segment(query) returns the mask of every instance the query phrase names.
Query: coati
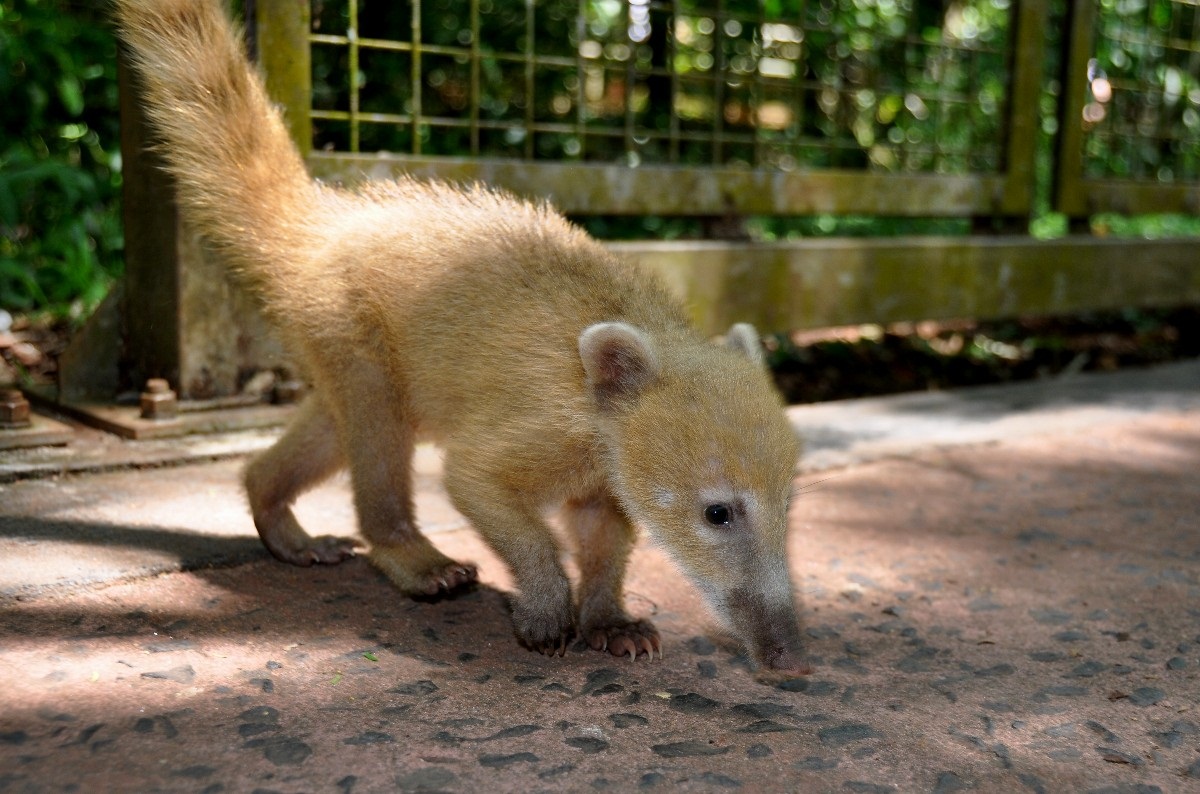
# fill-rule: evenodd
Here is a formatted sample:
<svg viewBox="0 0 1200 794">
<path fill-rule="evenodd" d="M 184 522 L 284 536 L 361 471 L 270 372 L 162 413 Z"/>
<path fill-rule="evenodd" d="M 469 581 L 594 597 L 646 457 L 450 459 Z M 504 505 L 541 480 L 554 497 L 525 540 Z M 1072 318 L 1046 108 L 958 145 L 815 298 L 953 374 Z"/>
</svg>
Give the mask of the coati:
<svg viewBox="0 0 1200 794">
<path fill-rule="evenodd" d="M 307 535 L 289 507 L 302 492 L 348 466 L 361 532 L 370 543 L 369 558 L 405 594 L 440 594 L 474 582 L 477 569 L 441 554 L 415 526 L 410 466 L 417 438 L 432 439 L 445 451 L 445 484 L 454 504 L 511 568 L 519 592 L 511 600 L 516 636 L 528 648 L 561 655 L 576 632 L 593 648 L 632 658 L 663 653 L 657 629 L 623 609 L 623 575 L 638 524 L 666 548 L 760 665 L 781 670 L 802 670 L 800 640 L 785 550 L 789 494 L 799 446 L 766 373 L 758 339 L 750 326 L 735 325 L 723 346 L 713 345 L 691 328 L 679 303 L 648 275 L 621 261 L 553 210 L 491 189 L 400 179 L 344 190 L 313 182 L 243 51 L 239 32 L 217 0 L 117 0 L 117 20 L 185 217 L 259 298 L 312 381 L 313 391 L 282 438 L 245 468 L 245 484 L 255 526 L 273 556 L 296 565 L 337 563 L 355 553 L 352 541 Z M 574 598 L 544 511 L 557 507 L 574 540 L 580 578 Z"/>
</svg>

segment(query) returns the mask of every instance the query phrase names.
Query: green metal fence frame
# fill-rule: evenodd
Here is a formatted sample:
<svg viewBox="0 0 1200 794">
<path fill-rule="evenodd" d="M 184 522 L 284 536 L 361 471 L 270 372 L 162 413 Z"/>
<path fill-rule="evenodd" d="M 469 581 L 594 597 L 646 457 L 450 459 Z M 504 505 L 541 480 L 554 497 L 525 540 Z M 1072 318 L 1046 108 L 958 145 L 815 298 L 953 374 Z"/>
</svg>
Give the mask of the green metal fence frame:
<svg viewBox="0 0 1200 794">
<path fill-rule="evenodd" d="M 1067 29 L 1069 38 L 1065 68 L 1056 167 L 1053 208 L 1073 219 L 1081 219 L 1096 213 L 1111 212 L 1126 215 L 1160 213 L 1200 214 L 1200 183 L 1165 183 L 1143 179 L 1110 179 L 1084 177 L 1084 108 L 1087 103 L 1087 77 L 1088 63 L 1094 50 L 1097 16 L 1097 0 L 1069 0 Z"/>
<path fill-rule="evenodd" d="M 311 170 L 318 178 L 346 183 L 405 174 L 465 181 L 480 180 L 523 195 L 547 198 L 567 214 L 754 215 L 801 215 L 819 213 L 917 217 L 1028 217 L 1032 211 L 1039 85 L 1042 73 L 1047 10 L 1045 2 L 1018 2 L 1013 6 L 1012 69 L 1003 172 L 996 174 L 897 174 L 840 170 L 777 171 L 663 166 L 628 167 L 543 161 L 432 157 L 391 153 L 367 154 L 311 151 L 313 112 L 311 108 L 311 45 L 328 39 L 342 44 L 343 38 L 311 35 L 308 0 L 255 0 L 254 19 L 260 61 L 273 99 L 284 108 L 294 137 L 305 153 Z M 413 92 L 419 92 L 421 45 L 397 45 L 413 56 Z M 353 37 L 348 38 L 352 65 L 356 53 Z"/>
</svg>

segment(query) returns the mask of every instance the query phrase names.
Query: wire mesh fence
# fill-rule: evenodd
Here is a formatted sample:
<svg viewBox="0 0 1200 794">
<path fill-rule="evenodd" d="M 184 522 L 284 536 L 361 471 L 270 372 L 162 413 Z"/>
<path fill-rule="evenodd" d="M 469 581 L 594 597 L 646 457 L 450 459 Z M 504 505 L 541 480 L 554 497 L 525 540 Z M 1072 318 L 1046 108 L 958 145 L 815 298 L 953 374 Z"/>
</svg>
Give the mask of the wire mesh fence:
<svg viewBox="0 0 1200 794">
<path fill-rule="evenodd" d="M 1143 178 L 1167 182 L 1200 180 L 1200 5 L 1194 0 L 1100 0 L 1097 11 L 1095 54 L 1088 64 L 1088 98 L 1082 112 L 1084 131 L 1084 176 L 1089 177 Z"/>
<path fill-rule="evenodd" d="M 929 173 L 993 173 L 1003 169 L 1010 82 L 1012 10 L 1009 0 L 964 0 L 950 4 L 900 0 L 550 0 L 515 2 L 497 0 L 316 0 L 312 20 L 315 149 L 639 164 L 728 165 L 781 169 L 830 168 Z"/>
</svg>

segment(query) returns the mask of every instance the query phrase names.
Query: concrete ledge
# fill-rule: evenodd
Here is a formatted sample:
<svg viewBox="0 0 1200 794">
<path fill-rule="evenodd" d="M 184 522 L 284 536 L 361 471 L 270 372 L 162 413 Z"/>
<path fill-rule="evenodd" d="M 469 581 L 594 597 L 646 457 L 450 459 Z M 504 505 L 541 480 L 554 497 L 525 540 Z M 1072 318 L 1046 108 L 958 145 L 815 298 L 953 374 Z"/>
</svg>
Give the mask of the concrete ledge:
<svg viewBox="0 0 1200 794">
<path fill-rule="evenodd" d="M 706 333 L 721 334 L 735 322 L 752 321 L 763 333 L 836 325 L 966 317 L 986 318 L 1090 311 L 1138 305 L 1173 305 L 1200 300 L 1200 269 L 1196 265 L 1197 239 L 1151 240 L 1076 238 L 1043 241 L 1017 237 L 910 237 L 858 239 L 817 239 L 772 243 L 692 241 L 610 243 L 610 250 L 655 272 L 690 306 L 693 319 Z"/>
</svg>

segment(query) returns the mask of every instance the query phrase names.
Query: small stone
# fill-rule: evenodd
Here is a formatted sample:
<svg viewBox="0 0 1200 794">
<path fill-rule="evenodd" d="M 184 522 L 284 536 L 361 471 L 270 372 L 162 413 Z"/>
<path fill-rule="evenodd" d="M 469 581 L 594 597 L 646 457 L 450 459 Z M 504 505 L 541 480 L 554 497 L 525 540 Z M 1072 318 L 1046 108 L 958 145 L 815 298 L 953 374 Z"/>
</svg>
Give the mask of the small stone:
<svg viewBox="0 0 1200 794">
<path fill-rule="evenodd" d="M 581 691 L 583 695 L 599 695 L 617 691 L 622 691 L 623 687 L 613 684 L 622 675 L 617 670 L 610 668 L 599 668 L 588 673 Z"/>
<path fill-rule="evenodd" d="M 1094 733 L 1101 737 L 1105 742 L 1112 743 L 1118 743 L 1121 741 L 1120 737 L 1113 733 L 1105 726 L 1098 722 L 1091 720 L 1084 724 Z"/>
<path fill-rule="evenodd" d="M 794 730 L 792 727 L 769 720 L 764 719 L 751 723 L 736 730 L 736 732 L 743 733 L 763 733 L 784 732 Z"/>
<path fill-rule="evenodd" d="M 818 737 L 822 743 L 836 746 L 869 739 L 881 738 L 880 734 L 868 725 L 856 723 L 852 723 L 821 729 L 818 733 Z"/>
<path fill-rule="evenodd" d="M 343 744 L 354 746 L 374 745 L 379 744 L 391 743 L 395 741 L 394 737 L 389 734 L 377 731 L 368 731 L 353 737 L 343 740 Z"/>
<path fill-rule="evenodd" d="M 929 661 L 938 655 L 938 649 L 929 646 L 925 646 L 918 649 L 908 656 L 902 659 L 894 665 L 895 669 L 907 673 L 911 673 L 928 672 L 930 668 Z"/>
<path fill-rule="evenodd" d="M 939 773 L 933 790 L 934 794 L 949 794 L 971 788 L 960 776 L 953 772 L 949 771 L 944 771 Z"/>
<path fill-rule="evenodd" d="M 256 740 L 263 742 L 264 755 L 268 761 L 278 766 L 289 766 L 302 764 L 313 752 L 310 746 L 296 738 L 283 736 L 285 737 L 274 737 L 269 740 Z"/>
<path fill-rule="evenodd" d="M 794 706 L 768 702 L 757 702 L 736 705 L 731 708 L 732 711 L 741 715 L 757 719 L 763 719 L 783 715 L 790 715 L 794 710 Z"/>
<path fill-rule="evenodd" d="M 658 755 L 668 758 L 697 757 L 722 755 L 728 752 L 731 748 L 727 746 L 717 746 L 693 740 L 672 743 L 651 745 L 651 750 Z"/>
<path fill-rule="evenodd" d="M 640 788 L 646 788 L 655 787 L 667 780 L 664 774 L 657 772 L 650 772 L 642 775 L 638 784 Z"/>
<path fill-rule="evenodd" d="M 808 678 L 792 678 L 779 683 L 775 687 L 783 691 L 804 693 L 813 696 L 827 696 L 838 692 L 838 685 L 828 681 L 819 681 Z"/>
<path fill-rule="evenodd" d="M 540 760 L 538 756 L 528 752 L 520 752 L 512 754 L 484 754 L 479 756 L 478 760 L 481 766 L 492 768 L 502 768 L 510 766 L 517 763 L 522 763 L 526 762 L 535 763 Z"/>
<path fill-rule="evenodd" d="M 1033 661 L 1047 663 L 1060 661 L 1066 658 L 1066 654 L 1060 652 L 1050 651 L 1037 651 L 1029 654 L 1029 656 Z"/>
<path fill-rule="evenodd" d="M 1069 673 L 1064 677 L 1075 678 L 1083 678 L 1092 677 L 1108 669 L 1107 665 L 1095 660 L 1085 662 L 1077 666 Z"/>
<path fill-rule="evenodd" d="M 615 713 L 608 716 L 616 728 L 623 729 L 636 726 L 644 726 L 648 724 L 649 720 L 641 715 L 630 713 Z"/>
<path fill-rule="evenodd" d="M 1173 657 L 1167 661 L 1166 666 L 1168 670 L 1182 670 L 1188 668 L 1188 663 L 1185 658 L 1176 656 L 1178 657 Z"/>
<path fill-rule="evenodd" d="M 413 792 L 443 790 L 456 779 L 455 774 L 449 770 L 441 767 L 429 767 L 401 775 L 396 780 L 396 786 L 402 792 Z"/>
<path fill-rule="evenodd" d="M 413 682 L 400 684 L 386 691 L 391 694 L 408 695 L 425 695 L 430 694 L 438 690 L 438 686 L 429 680 L 420 680 Z"/>
<path fill-rule="evenodd" d="M 1048 696 L 1071 697 L 1078 697 L 1086 695 L 1091 691 L 1088 688 L 1079 686 L 1065 685 L 1057 685 L 1044 688 L 1038 692 L 1035 698 L 1039 698 L 1044 699 Z"/>
<path fill-rule="evenodd" d="M 811 638 L 815 640 L 820 640 L 834 638 L 840 636 L 838 631 L 832 627 L 827 625 L 817 626 L 808 627 L 805 633 Z"/>
<path fill-rule="evenodd" d="M 535 724 L 523 724 L 505 728 L 481 740 L 485 741 L 526 736 L 536 732 L 542 730 L 542 726 Z"/>
<path fill-rule="evenodd" d="M 1110 763 L 1137 766 L 1142 766 L 1145 762 L 1138 756 L 1121 752 L 1111 748 L 1103 747 L 1097 747 L 1096 750 L 1101 756 L 1103 760 Z"/>
<path fill-rule="evenodd" d="M 609 743 L 603 740 L 592 737 L 572 737 L 565 740 L 566 744 L 580 750 L 585 753 L 590 754 L 601 752 L 609 747 Z"/>
<path fill-rule="evenodd" d="M 672 695 L 669 704 L 672 709 L 681 713 L 694 714 L 701 714 L 710 712 L 720 703 L 698 694 L 690 692 L 682 695 Z"/>
<path fill-rule="evenodd" d="M 1048 609 L 1036 609 L 1030 610 L 1030 615 L 1039 623 L 1046 625 L 1064 625 L 1068 623 L 1072 620 L 1072 614 L 1059 610 L 1046 608 Z"/>
<path fill-rule="evenodd" d="M 695 636 L 688 639 L 685 644 L 692 653 L 703 656 L 707 656 L 712 654 L 716 651 L 716 647 L 708 638 L 701 636 Z"/>
<path fill-rule="evenodd" d="M 708 679 L 713 679 L 717 678 L 718 673 L 716 665 L 712 662 L 707 660 L 703 660 L 697 663 L 697 667 L 701 678 Z"/>
<path fill-rule="evenodd" d="M 804 760 L 795 762 L 794 766 L 798 769 L 806 771 L 825 771 L 837 768 L 839 764 L 838 759 L 826 759 L 815 756 L 808 756 Z"/>
<path fill-rule="evenodd" d="M 1024 773 L 1020 773 L 1018 778 L 1024 786 L 1036 794 L 1046 794 L 1046 787 L 1040 778 L 1032 774 Z"/>
<path fill-rule="evenodd" d="M 773 755 L 773 750 L 767 745 L 759 743 L 751 745 L 747 748 L 747 756 L 751 758 L 761 758 Z"/>
<path fill-rule="evenodd" d="M 185 665 L 162 671 L 146 672 L 141 674 L 141 678 L 157 680 L 166 680 L 182 684 L 189 684 L 193 682 L 195 678 L 195 669 L 190 665 Z"/>
<path fill-rule="evenodd" d="M 1142 687 L 1133 691 L 1128 698 L 1131 703 L 1138 706 L 1149 706 L 1158 703 L 1166 697 L 1166 693 L 1162 690 L 1155 687 Z"/>
</svg>

